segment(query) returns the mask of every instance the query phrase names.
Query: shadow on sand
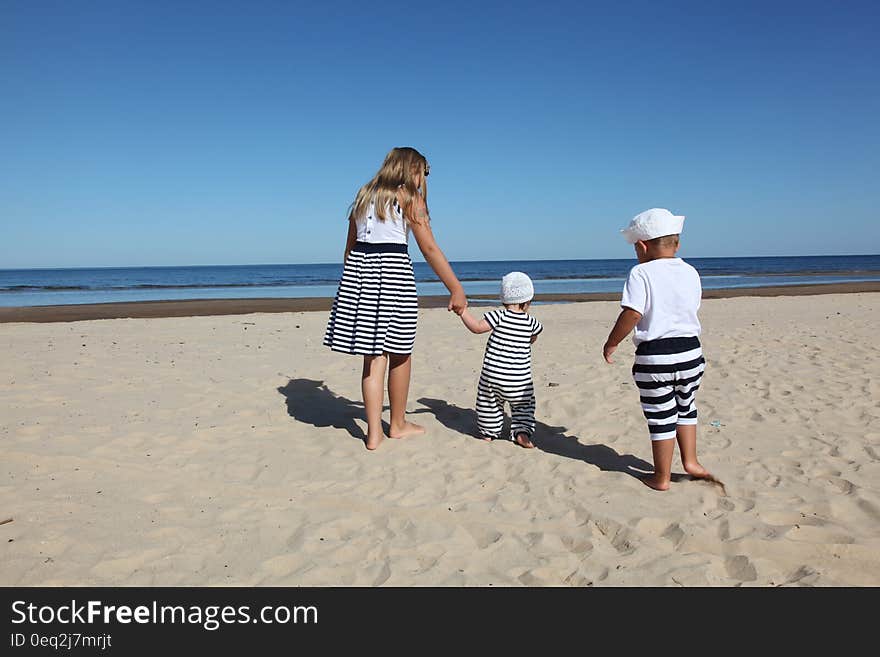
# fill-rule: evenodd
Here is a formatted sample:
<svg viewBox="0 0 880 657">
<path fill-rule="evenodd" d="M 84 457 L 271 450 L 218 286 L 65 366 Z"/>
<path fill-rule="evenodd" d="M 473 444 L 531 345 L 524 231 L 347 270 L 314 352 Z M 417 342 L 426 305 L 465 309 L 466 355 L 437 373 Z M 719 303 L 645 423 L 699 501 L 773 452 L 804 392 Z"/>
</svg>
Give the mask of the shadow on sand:
<svg viewBox="0 0 880 657">
<path fill-rule="evenodd" d="M 366 435 L 354 419 L 366 420 L 362 402 L 350 400 L 334 393 L 321 381 L 306 379 L 290 379 L 286 386 L 277 388 L 278 392 L 285 397 L 288 414 L 298 421 L 318 427 L 332 427 L 346 430 L 355 440 L 366 441 Z M 384 430 L 388 429 L 383 424 Z"/>
<path fill-rule="evenodd" d="M 653 472 L 653 465 L 639 458 L 629 454 L 621 455 L 611 448 L 602 444 L 585 445 L 579 442 L 578 437 L 566 435 L 566 428 L 536 422 L 536 430 L 531 440 L 539 450 L 588 463 L 604 471 L 621 472 L 640 479 L 645 475 Z M 477 433 L 477 418 L 474 410 L 461 408 L 441 400 L 426 398 L 421 398 L 417 400 L 429 410 L 418 410 L 414 413 L 431 412 L 441 424 L 454 431 L 482 440 Z"/>
<path fill-rule="evenodd" d="M 366 421 L 362 402 L 349 400 L 330 391 L 323 381 L 304 379 L 290 379 L 287 385 L 276 389 L 286 398 L 288 414 L 298 421 L 318 427 L 332 427 L 345 430 L 354 438 L 362 442 L 366 442 L 366 435 L 355 420 Z M 603 444 L 586 445 L 579 442 L 578 437 L 566 435 L 567 428 L 536 422 L 536 429 L 532 440 L 538 450 L 585 462 L 603 471 L 624 473 L 638 479 L 653 472 L 653 465 L 630 454 L 619 454 L 614 449 Z M 431 413 L 446 428 L 481 441 L 477 431 L 477 418 L 474 410 L 459 407 L 442 400 L 422 397 L 417 401 L 427 408 L 411 411 L 410 414 Z M 689 475 L 672 473 L 672 481 L 693 479 Z M 383 420 L 383 432 L 388 433 L 387 423 Z"/>
</svg>

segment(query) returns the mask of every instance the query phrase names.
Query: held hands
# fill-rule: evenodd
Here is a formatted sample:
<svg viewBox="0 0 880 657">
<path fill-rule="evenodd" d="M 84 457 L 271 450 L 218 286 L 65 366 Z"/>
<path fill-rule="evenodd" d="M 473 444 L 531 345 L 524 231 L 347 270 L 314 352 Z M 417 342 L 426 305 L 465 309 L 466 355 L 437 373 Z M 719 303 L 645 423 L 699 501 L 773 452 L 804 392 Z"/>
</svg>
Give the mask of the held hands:
<svg viewBox="0 0 880 657">
<path fill-rule="evenodd" d="M 449 303 L 447 307 L 448 311 L 453 311 L 460 316 L 468 306 L 466 295 L 463 290 L 458 290 L 450 295 Z"/>
<path fill-rule="evenodd" d="M 618 345 L 613 345 L 608 342 L 606 342 L 603 347 L 603 356 L 606 362 L 610 364 L 614 362 L 611 357 Z"/>
</svg>

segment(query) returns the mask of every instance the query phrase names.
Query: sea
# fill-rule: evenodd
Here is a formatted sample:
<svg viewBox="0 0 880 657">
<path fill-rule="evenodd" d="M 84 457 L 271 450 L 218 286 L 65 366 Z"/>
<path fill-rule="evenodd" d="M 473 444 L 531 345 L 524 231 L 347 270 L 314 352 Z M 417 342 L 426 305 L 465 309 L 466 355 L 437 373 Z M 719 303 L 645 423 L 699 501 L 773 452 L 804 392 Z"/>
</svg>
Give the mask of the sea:
<svg viewBox="0 0 880 657">
<path fill-rule="evenodd" d="M 342 271 L 341 263 L 323 264 L 285 264 L 45 269 L 0 269 L 0 307 L 82 304 L 159 300 L 333 297 Z M 685 258 L 699 271 L 704 289 L 717 289 L 872 281 L 880 281 L 880 255 L 847 255 L 843 256 L 809 256 Z M 501 276 L 511 271 L 523 271 L 531 277 L 537 294 L 619 292 L 630 268 L 636 263 L 634 259 L 590 260 L 524 260 L 451 262 L 468 295 L 493 295 L 499 292 Z M 414 267 L 419 295 L 443 295 L 447 291 L 426 262 L 415 262 Z"/>
</svg>

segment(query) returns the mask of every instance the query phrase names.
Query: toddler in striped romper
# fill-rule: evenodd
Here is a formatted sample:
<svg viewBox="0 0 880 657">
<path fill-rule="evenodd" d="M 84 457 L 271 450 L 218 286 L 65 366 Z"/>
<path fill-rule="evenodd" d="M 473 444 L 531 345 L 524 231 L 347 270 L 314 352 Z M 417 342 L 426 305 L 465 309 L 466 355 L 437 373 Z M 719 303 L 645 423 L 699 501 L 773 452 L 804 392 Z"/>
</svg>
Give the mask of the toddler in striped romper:
<svg viewBox="0 0 880 657">
<path fill-rule="evenodd" d="M 466 309 L 460 315 L 465 326 L 475 334 L 491 332 L 486 347 L 478 387 L 476 405 L 479 432 L 486 441 L 501 437 L 504 421 L 504 403 L 509 403 L 511 410 L 510 440 L 522 447 L 533 448 L 531 438 L 535 428 L 535 398 L 531 370 L 531 346 L 543 329 L 541 323 L 527 313 L 534 294 L 532 280 L 523 272 L 511 272 L 503 277 L 500 299 L 505 307 L 488 311 L 480 321 L 471 316 Z"/>
<path fill-rule="evenodd" d="M 631 269 L 625 284 L 621 302 L 622 310 L 603 348 L 603 355 L 607 363 L 620 342 L 635 328 L 633 340 L 636 346 L 635 360 L 632 370 L 652 443 L 654 473 L 642 480 L 651 488 L 662 491 L 669 488 L 675 438 L 678 443 L 684 468 L 692 477 L 706 479 L 721 484 L 697 461 L 696 450 L 697 410 L 695 400 L 705 366 L 699 338 L 701 327 L 697 314 L 701 300 L 701 281 L 696 270 L 676 255 L 684 219 L 664 209 L 655 208 L 638 214 L 622 232 L 629 243 L 633 244 L 639 263 Z"/>
</svg>

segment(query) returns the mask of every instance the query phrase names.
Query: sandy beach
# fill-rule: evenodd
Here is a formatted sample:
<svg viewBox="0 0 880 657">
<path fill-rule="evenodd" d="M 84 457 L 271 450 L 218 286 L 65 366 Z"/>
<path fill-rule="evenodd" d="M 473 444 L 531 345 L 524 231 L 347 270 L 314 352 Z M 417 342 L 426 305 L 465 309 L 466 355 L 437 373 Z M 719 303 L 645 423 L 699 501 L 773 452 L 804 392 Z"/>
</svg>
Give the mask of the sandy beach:
<svg viewBox="0 0 880 657">
<path fill-rule="evenodd" d="M 6 586 L 131 585 L 506 586 L 880 586 L 880 359 L 874 325 L 880 309 L 880 291 L 815 295 L 707 297 L 700 313 L 707 370 L 699 396 L 699 459 L 727 485 L 725 489 L 680 475 L 665 494 L 647 489 L 637 476 L 651 469 L 650 445 L 630 372 L 633 345 L 622 343 L 612 366 L 602 361 L 601 346 L 620 308 L 615 301 L 535 305 L 532 312 L 546 327 L 533 352 L 538 425 L 535 450 L 474 439 L 474 396 L 486 336 L 473 336 L 444 308 L 422 307 L 410 391 L 410 419 L 427 427 L 427 435 L 364 450 L 359 358 L 333 353 L 321 345 L 327 314 L 322 308 L 257 308 L 240 304 L 209 314 L 180 310 L 189 315 L 68 321 L 76 316 L 37 317 L 0 311 L 0 356 L 6 365 L 0 383 L 0 523 L 0 584 Z M 677 454 L 672 472 L 683 473 Z"/>
</svg>

